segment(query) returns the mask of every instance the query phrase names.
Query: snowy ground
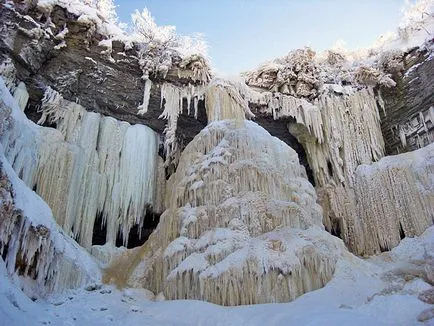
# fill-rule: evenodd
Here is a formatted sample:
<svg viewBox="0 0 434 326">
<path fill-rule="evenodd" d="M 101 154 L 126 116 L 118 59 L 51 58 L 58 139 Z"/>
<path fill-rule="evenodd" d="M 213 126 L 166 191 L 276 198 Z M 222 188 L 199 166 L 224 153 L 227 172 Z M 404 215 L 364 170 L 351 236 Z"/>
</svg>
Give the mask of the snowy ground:
<svg viewBox="0 0 434 326">
<path fill-rule="evenodd" d="M 429 284 L 414 275 L 421 275 L 416 271 L 418 266 L 423 269 L 422 258 L 426 259 L 426 255 L 434 252 L 434 227 L 430 227 L 420 238 L 406 239 L 396 248 L 390 252 L 366 260 L 362 260 L 350 255 L 340 262 L 334 278 L 322 289 L 305 294 L 293 302 L 284 304 L 271 304 L 235 307 L 223 307 L 199 301 L 159 301 L 154 299 L 152 294 L 144 290 L 134 289 L 118 290 L 110 286 L 98 286 L 94 289 L 71 291 L 61 296 L 51 297 L 44 301 L 31 302 L 7 277 L 3 261 L 0 259 L 0 325 L 166 325 L 320 325 L 421 325 L 417 320 L 419 313 L 433 306 L 419 300 L 417 296 L 421 291 L 431 288 Z M 434 325 L 432 318 L 423 325 Z"/>
</svg>

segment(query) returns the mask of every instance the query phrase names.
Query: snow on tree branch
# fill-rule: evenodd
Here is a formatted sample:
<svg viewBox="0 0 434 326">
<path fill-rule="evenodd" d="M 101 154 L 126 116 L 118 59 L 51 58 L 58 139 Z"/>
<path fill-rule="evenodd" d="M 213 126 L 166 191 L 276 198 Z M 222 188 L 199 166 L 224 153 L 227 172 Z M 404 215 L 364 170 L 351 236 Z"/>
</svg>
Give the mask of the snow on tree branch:
<svg viewBox="0 0 434 326">
<path fill-rule="evenodd" d="M 428 35 L 433 35 L 434 31 L 433 29 L 429 27 L 427 20 L 434 19 L 434 0 L 420 0 L 413 3 L 408 0 L 406 0 L 404 11 L 404 16 L 401 22 L 400 27 L 400 32 L 408 33 L 407 29 L 424 29 Z"/>
<path fill-rule="evenodd" d="M 144 73 L 144 78 L 147 79 L 150 74 L 159 75 L 165 78 L 169 70 L 174 66 L 192 72 L 191 78 L 203 82 L 209 82 L 211 73 L 208 62 L 207 50 L 207 46 L 200 33 L 192 36 L 186 36 L 176 35 L 176 26 L 158 26 L 148 9 L 145 7 L 141 13 L 137 9 L 132 16 L 134 30 L 136 34 L 134 38 L 140 41 L 142 45 L 140 64 Z"/>
<path fill-rule="evenodd" d="M 160 43 L 167 46 L 176 46 L 176 27 L 168 25 L 169 26 L 157 26 L 153 17 L 148 9 L 145 7 L 141 13 L 137 10 L 132 14 L 132 18 L 134 26 L 135 31 L 138 33 L 139 37 L 142 37 L 143 41 L 147 43 L 155 42 L 156 43 Z"/>
</svg>

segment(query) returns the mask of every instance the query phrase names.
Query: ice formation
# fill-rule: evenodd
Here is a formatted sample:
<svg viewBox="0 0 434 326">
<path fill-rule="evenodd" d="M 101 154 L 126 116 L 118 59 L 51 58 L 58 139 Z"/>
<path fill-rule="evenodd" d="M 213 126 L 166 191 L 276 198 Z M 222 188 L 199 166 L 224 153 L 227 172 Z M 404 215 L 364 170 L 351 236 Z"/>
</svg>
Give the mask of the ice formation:
<svg viewBox="0 0 434 326">
<path fill-rule="evenodd" d="M 322 114 L 316 121 L 320 121 L 322 134 L 313 132 L 311 127 L 295 116 L 296 123 L 288 123 L 288 129 L 304 146 L 310 166 L 313 171 L 320 203 L 324 210 L 324 223 L 327 229 L 341 236 L 351 251 L 363 255 L 391 249 L 399 243 L 401 237 L 419 235 L 433 223 L 433 206 L 428 204 L 432 199 L 432 163 L 429 159 L 410 163 L 408 159 L 403 159 L 399 168 L 392 168 L 383 164 L 368 166 L 384 157 L 384 142 L 380 127 L 379 108 L 377 104 L 379 97 L 374 94 L 372 88 L 363 88 L 359 90 L 349 89 L 337 94 L 335 89 L 330 89 L 317 97 L 312 105 Z M 298 108 L 307 112 L 306 107 L 301 104 Z M 381 189 L 381 201 L 377 200 Z M 278 113 L 286 112 L 279 107 Z M 309 115 L 301 112 L 301 116 L 305 117 Z"/>
<path fill-rule="evenodd" d="M 328 230 L 340 235 L 350 249 L 357 254 L 370 254 L 395 247 L 402 236 L 412 236 L 419 235 L 432 224 L 433 206 L 428 204 L 432 199 L 430 191 L 430 178 L 431 164 L 428 160 L 420 161 L 416 168 L 415 163 L 407 164 L 405 173 L 387 177 L 391 172 L 383 165 L 379 165 L 377 174 L 383 176 L 373 180 L 358 169 L 361 164 L 371 164 L 381 159 L 384 154 L 384 142 L 380 126 L 379 105 L 382 96 L 374 93 L 372 87 L 356 88 L 332 84 L 323 85 L 321 91 L 313 101 L 279 93 L 265 92 L 257 92 L 242 85 L 232 82 L 225 82 L 209 87 L 206 93 L 207 112 L 210 120 L 224 119 L 233 115 L 237 120 L 253 116 L 249 108 L 253 104 L 262 115 L 264 110 L 275 119 L 292 118 L 294 122 L 288 122 L 288 129 L 300 142 L 304 147 L 310 167 L 313 171 L 320 203 L 324 208 L 324 223 Z M 417 209 L 400 198 L 418 198 Z M 378 190 L 384 182 L 381 204 L 375 200 L 378 196 Z M 387 227 L 372 227 L 372 225 L 385 225 L 380 222 L 379 217 L 387 218 Z"/>
<path fill-rule="evenodd" d="M 130 285 L 147 287 L 156 293 L 163 292 L 168 299 L 201 299 L 220 304 L 231 305 L 289 301 L 304 293 L 324 286 L 333 275 L 335 263 L 344 249 L 342 242 L 323 231 L 321 208 L 316 203 L 316 195 L 313 187 L 306 179 L 304 168 L 299 165 L 297 153 L 253 122 L 236 120 L 244 114 L 244 108 L 238 107 L 241 112 L 233 115 L 231 120 L 215 121 L 200 132 L 182 153 L 176 173 L 170 178 L 166 194 L 167 209 L 163 214 L 156 230 L 142 248 L 121 257 L 107 270 L 106 281 L 116 282 L 121 286 Z M 232 109 L 215 108 L 213 112 L 219 112 L 227 119 Z"/>
<path fill-rule="evenodd" d="M 182 114 L 184 99 L 187 103 L 187 111 L 190 115 L 191 106 L 193 105 L 194 111 L 194 115 L 197 119 L 198 109 L 198 101 L 203 99 L 203 86 L 195 86 L 191 84 L 185 87 L 179 87 L 169 83 L 164 83 L 161 87 L 161 102 L 160 106 L 163 111 L 159 118 L 167 119 L 167 124 L 164 132 L 165 136 L 165 143 L 164 145 L 166 153 L 166 163 L 168 163 L 177 153 L 176 131 L 179 114 Z"/>
<path fill-rule="evenodd" d="M 23 112 L 27 104 L 29 98 L 29 95 L 27 91 L 26 86 L 23 82 L 20 82 L 17 87 L 14 91 L 14 97 L 16 100 L 18 105 Z"/>
<path fill-rule="evenodd" d="M 114 244 L 120 231 L 126 245 L 129 231 L 135 224 L 142 225 L 147 208 L 155 205 L 158 149 L 156 134 L 150 129 L 142 125 L 133 125 L 94 113 L 85 111 L 80 105 L 65 100 L 55 91 L 48 88 L 43 99 L 41 109 L 43 113 L 40 124 L 47 119 L 56 125 L 56 129 L 35 126 L 16 113 L 12 126 L 6 132 L 2 138 L 8 160 L 13 163 L 13 167 L 29 187 L 33 188 L 50 206 L 57 221 L 67 234 L 77 239 L 82 246 L 90 249 L 94 224 L 97 214 L 102 214 L 104 223 L 107 227 L 107 243 Z"/>
<path fill-rule="evenodd" d="M 78 288 L 91 281 L 97 281 L 100 277 L 100 273 L 96 264 L 89 255 L 61 231 L 55 223 L 51 211 L 47 205 L 19 179 L 3 153 L 3 147 L 0 143 L 0 253 L 5 261 L 8 273 L 19 281 L 21 287 L 27 295 L 34 297 L 42 296 L 51 292 L 59 292 L 69 288 Z M 0 111 L 7 112 L 20 116 L 18 104 L 8 92 L 2 80 L 0 78 Z M 1 124 L 13 121 L 2 120 Z M 24 132 L 23 136 L 29 136 Z M 8 127 L 0 129 L 7 130 Z"/>
<path fill-rule="evenodd" d="M 434 190 L 433 186 L 434 168 L 434 145 L 432 144 L 417 151 L 386 157 L 371 165 L 363 164 L 358 167 L 354 176 L 354 184 L 353 188 L 335 187 L 329 187 L 320 191 L 324 197 L 322 201 L 325 212 L 325 224 L 330 229 L 336 228 L 340 230 L 342 237 L 353 252 L 363 255 L 368 255 L 382 251 L 389 250 L 398 245 L 402 237 L 412 237 L 422 234 L 434 221 Z"/>
<path fill-rule="evenodd" d="M 414 148 L 421 148 L 433 142 L 434 142 L 434 106 L 431 106 L 424 111 L 421 111 L 414 115 L 404 123 L 399 125 L 395 126 L 393 131 L 398 132 L 402 147 L 404 148 L 408 148 L 408 145 Z M 399 152 L 399 149 L 396 150 Z"/>
<path fill-rule="evenodd" d="M 381 159 L 384 154 L 384 142 L 380 127 L 379 108 L 377 104 L 379 97 L 374 94 L 371 88 L 354 89 L 330 88 L 317 97 L 310 107 L 321 115 L 314 119 L 315 123 L 307 124 L 305 118 L 311 116 L 308 105 L 293 100 L 289 107 L 300 111 L 298 116 L 293 113 L 288 115 L 294 117 L 297 123 L 288 123 L 288 129 L 303 145 L 306 151 L 309 164 L 313 171 L 321 204 L 324 209 L 324 223 L 327 229 L 340 235 L 350 249 L 357 254 L 371 254 L 384 250 L 388 250 L 396 246 L 402 236 L 412 236 L 419 235 L 433 223 L 433 206 L 428 204 L 432 198 L 430 179 L 433 170 L 429 159 L 411 163 L 406 158 L 407 165 L 400 166 L 400 173 L 382 164 L 377 166 L 376 178 L 361 171 L 373 171 L 375 168 L 362 170 L 360 164 L 370 164 Z M 282 104 L 277 104 L 278 118 L 285 116 L 287 111 Z M 271 99 L 268 103 L 268 110 L 276 110 Z M 382 200 L 378 201 L 378 189 L 382 189 Z M 411 198 L 416 204 L 410 205 L 404 198 Z"/>
<path fill-rule="evenodd" d="M 384 143 L 380 125 L 379 105 L 382 96 L 374 93 L 372 87 L 355 88 L 333 84 L 323 85 L 317 97 L 311 101 L 279 93 L 265 92 L 257 92 L 241 83 L 233 81 L 214 80 L 203 91 L 209 121 L 232 119 L 241 122 L 248 118 L 254 118 L 251 107 L 256 105 L 260 110 L 264 110 L 275 119 L 293 118 L 294 122 L 289 122 L 288 129 L 304 146 L 309 164 L 313 171 L 320 202 L 324 209 L 324 223 L 328 230 L 340 235 L 352 251 L 361 254 L 370 254 L 396 246 L 402 233 L 408 236 L 419 235 L 430 225 L 429 209 L 422 208 L 423 213 L 413 216 L 411 222 L 404 210 L 396 210 L 389 218 L 394 227 L 387 228 L 386 233 L 380 228 L 366 228 L 367 213 L 377 209 L 374 204 L 362 199 L 371 196 L 376 196 L 378 190 L 374 187 L 370 188 L 355 180 L 361 176 L 355 172 L 358 166 L 375 162 L 384 156 Z M 167 84 L 163 90 L 165 98 L 172 99 L 166 103 L 164 115 L 175 118 L 168 123 L 176 127 L 177 114 L 182 110 L 182 90 Z M 394 193 L 390 191 L 384 194 L 384 199 L 390 206 L 397 202 Z M 176 144 L 175 130 L 167 133 L 171 144 Z M 406 224 L 407 231 L 401 231 L 400 223 Z M 366 240 L 370 237 L 381 240 L 376 241 Z M 410 227 L 408 223 L 412 223 L 418 227 Z M 363 208 L 360 202 L 365 202 Z M 415 221 L 421 215 L 419 222 Z"/>
<path fill-rule="evenodd" d="M 116 261 L 107 271 L 106 279 L 123 285 L 146 286 L 170 299 L 181 298 L 201 299 L 226 305 L 289 301 L 304 293 L 324 286 L 332 277 L 339 259 L 346 254 L 342 242 L 325 232 L 322 225 L 342 238 L 354 253 L 366 255 L 396 247 L 402 237 L 419 235 L 434 222 L 433 144 L 415 153 L 382 159 L 384 148 L 378 109 L 382 102 L 380 94 L 373 91 L 374 86 L 395 86 L 388 73 L 403 69 L 402 52 L 396 51 L 356 61 L 337 51 L 328 51 L 319 57 L 310 49 L 297 50 L 246 75 L 247 83 L 211 79 L 206 57 L 178 48 L 182 43 L 171 27 L 158 28 L 146 10 L 136 17 L 136 28 L 146 40 L 135 39 L 139 44 L 138 60 L 144 79 L 143 102 L 138 108 L 138 115 L 147 113 L 152 86 L 177 73 L 180 84 L 161 83 L 161 118 L 167 120 L 165 147 L 167 159 L 180 164 L 166 186 L 164 163 L 157 155 L 157 135 L 142 125 L 133 126 L 86 110 L 77 104 L 65 101 L 59 93 L 48 87 L 43 99 L 41 123 L 56 124 L 56 129 L 37 127 L 26 120 L 16 106 L 0 125 L 1 142 L 7 158 L 1 152 L 0 187 L 1 192 L 0 245 L 10 274 L 20 274 L 51 290 L 80 286 L 90 278 L 88 270 L 81 270 L 76 258 L 94 265 L 65 235 L 53 226 L 31 220 L 22 204 L 36 196 L 17 182 L 19 176 L 51 205 L 56 220 L 67 233 L 96 255 L 105 264 Z M 247 119 L 255 119 L 254 109 L 272 118 L 288 120 L 288 129 L 303 145 L 317 185 L 316 194 L 294 151 Z M 112 40 L 123 40 L 126 49 L 133 49 L 132 39 L 115 30 L 94 10 L 87 13 L 88 8 L 78 1 L 72 2 L 61 0 L 60 4 L 106 37 L 100 43 L 111 62 Z M 182 155 L 177 147 L 176 132 L 179 114 L 193 109 L 197 118 L 199 100 L 204 100 L 210 124 L 187 146 Z M 157 229 L 143 247 L 131 250 L 113 248 L 118 232 L 126 242 L 132 225 L 142 225 L 146 210 L 152 206 L 154 211 L 165 211 Z M 15 87 L 15 74 L 6 63 L 0 69 L 8 79 L 19 107 L 24 110 L 29 97 L 24 82 Z M 91 247 L 94 222 L 100 213 L 107 228 L 107 245 Z M 48 29 L 35 22 L 36 28 L 19 30 L 32 38 L 50 37 Z M 69 32 L 66 27 L 53 36 L 57 49 L 67 46 L 64 36 Z M 420 131 L 411 125 L 398 127 L 404 144 L 408 134 Z M 430 108 L 418 118 L 424 127 L 433 121 Z M 39 10 L 52 11 L 55 0 L 39 1 Z M 431 135 L 425 135 L 421 143 L 431 142 Z M 246 85 L 260 87 L 259 93 Z M 324 212 L 316 202 L 317 193 Z M 12 196 L 14 186 L 20 195 Z M 12 163 L 16 176 L 6 160 Z M 23 192 L 27 197 L 19 202 Z M 52 215 L 44 208 L 46 217 Z M 160 32 L 165 39 L 157 39 Z"/>
<path fill-rule="evenodd" d="M 364 163 L 371 163 L 381 158 L 384 154 L 384 140 L 381 132 L 379 112 L 373 90 L 369 88 L 365 88 L 358 91 L 354 90 L 348 94 L 338 94 L 328 91 L 315 100 L 314 105 L 321 113 L 321 117 L 323 137 L 315 141 L 310 141 L 308 135 L 297 132 L 297 126 L 289 126 L 290 130 L 296 135 L 305 147 L 311 167 L 314 173 L 316 183 L 321 186 L 327 184 L 332 180 L 338 184 L 352 185 L 353 179 L 353 174 L 357 166 Z M 305 127 L 309 130 L 309 124 Z"/>
<path fill-rule="evenodd" d="M 18 277 L 22 288 L 28 296 L 42 296 L 54 292 L 61 292 L 67 289 L 78 288 L 90 282 L 99 280 L 100 272 L 98 266 L 87 253 L 56 227 L 50 210 L 40 198 L 23 184 L 14 173 L 1 152 L 0 172 L 2 209 L 0 207 L 0 252 L 4 258 L 9 275 Z M 12 184 L 7 181 L 12 179 Z"/>
<path fill-rule="evenodd" d="M 242 121 L 246 119 L 254 117 L 253 113 L 250 111 L 249 106 L 248 98 L 244 92 L 247 88 L 241 88 L 242 86 L 228 80 L 214 79 L 206 89 L 205 98 L 206 100 L 205 105 L 206 105 L 208 121 L 213 121 L 229 119 L 234 119 L 238 121 Z"/>
<path fill-rule="evenodd" d="M 139 115 L 147 113 L 148 109 L 149 102 L 151 91 L 152 85 L 152 81 L 148 78 L 150 77 L 146 77 L 145 80 L 144 94 L 143 99 L 143 103 L 137 108 L 139 109 L 138 113 Z"/>
</svg>

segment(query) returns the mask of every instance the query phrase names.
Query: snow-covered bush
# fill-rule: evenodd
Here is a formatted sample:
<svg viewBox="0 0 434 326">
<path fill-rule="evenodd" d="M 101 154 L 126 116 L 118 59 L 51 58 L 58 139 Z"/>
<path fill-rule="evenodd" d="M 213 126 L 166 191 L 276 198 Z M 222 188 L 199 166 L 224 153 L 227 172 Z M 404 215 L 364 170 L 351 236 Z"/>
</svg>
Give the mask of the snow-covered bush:
<svg viewBox="0 0 434 326">
<path fill-rule="evenodd" d="M 293 51 L 287 55 L 262 65 L 256 70 L 244 74 L 247 85 L 257 87 L 284 94 L 312 99 L 318 96 L 324 84 L 330 84 L 362 86 L 373 86 L 380 85 L 388 87 L 395 87 L 395 82 L 390 78 L 389 73 L 402 70 L 402 51 L 391 51 L 383 56 L 373 50 L 365 53 L 352 53 L 341 50 L 329 50 L 319 54 L 307 47 Z"/>
<path fill-rule="evenodd" d="M 191 71 L 193 79 L 205 82 L 209 81 L 210 77 L 210 69 L 207 60 L 207 46 L 199 33 L 193 36 L 184 36 L 176 35 L 176 26 L 158 26 L 148 9 L 145 7 L 141 13 L 137 9 L 132 16 L 135 38 L 141 43 L 140 58 L 140 64 L 146 79 L 151 75 L 158 75 L 164 78 L 172 67 L 177 67 L 182 69 Z"/>
<path fill-rule="evenodd" d="M 398 49 L 388 51 L 384 52 L 380 55 L 378 63 L 379 65 L 385 72 L 394 74 L 403 72 L 404 70 L 404 64 L 403 60 L 404 56 L 404 52 Z"/>
<path fill-rule="evenodd" d="M 281 58 L 276 59 L 273 63 L 262 65 L 257 71 L 251 72 L 246 74 L 248 85 L 261 87 L 274 91 L 278 91 L 285 94 L 295 95 L 305 97 L 316 96 L 317 90 L 320 86 L 322 81 L 318 80 L 320 68 L 315 60 L 316 52 L 308 47 L 304 48 L 289 52 L 289 54 Z"/>
</svg>

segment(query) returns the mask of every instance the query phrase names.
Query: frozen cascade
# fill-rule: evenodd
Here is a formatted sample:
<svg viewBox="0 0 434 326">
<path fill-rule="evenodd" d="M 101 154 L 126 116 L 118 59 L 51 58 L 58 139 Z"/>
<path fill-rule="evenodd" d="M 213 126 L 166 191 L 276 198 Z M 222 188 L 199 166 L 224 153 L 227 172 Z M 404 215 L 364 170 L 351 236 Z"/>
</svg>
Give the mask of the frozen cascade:
<svg viewBox="0 0 434 326">
<path fill-rule="evenodd" d="M 208 121 L 213 121 L 229 119 L 233 119 L 240 121 L 254 117 L 254 115 L 250 110 L 248 100 L 239 85 L 229 81 L 217 79 L 215 79 L 207 87 L 205 95 L 205 105 L 206 105 Z"/>
<path fill-rule="evenodd" d="M 310 166 L 313 170 L 320 202 L 324 210 L 324 223 L 328 229 L 339 233 L 351 251 L 361 255 L 374 253 L 393 248 L 399 243 L 402 233 L 406 236 L 420 235 L 429 226 L 433 223 L 434 210 L 430 202 L 432 195 L 429 175 L 432 175 L 432 163 L 428 160 L 417 160 L 415 155 L 411 164 L 409 159 L 395 158 L 402 161 L 403 166 L 391 168 L 384 164 L 372 163 L 381 159 L 384 154 L 384 146 L 376 97 L 370 87 L 340 95 L 330 92 L 323 93 L 313 104 L 321 114 L 323 140 L 315 136 L 307 126 L 297 120 L 297 124 L 289 123 L 288 128 L 304 146 Z M 378 195 L 383 199 L 378 202 Z M 382 189 L 381 195 L 377 189 Z M 411 203 L 407 200 L 412 199 Z"/>
<path fill-rule="evenodd" d="M 194 106 L 194 115 L 197 119 L 198 109 L 198 101 L 203 99 L 204 86 L 195 86 L 190 84 L 185 87 L 179 87 L 165 82 L 161 87 L 161 107 L 163 111 L 159 118 L 167 120 L 167 124 L 164 132 L 165 136 L 165 141 L 164 146 L 166 154 L 166 165 L 170 160 L 171 158 L 175 156 L 177 152 L 176 131 L 179 114 L 183 112 L 183 104 L 184 98 L 187 102 L 187 110 L 190 114 L 191 104 Z"/>
<path fill-rule="evenodd" d="M 304 146 L 310 166 L 313 170 L 320 202 L 324 209 L 324 223 L 328 230 L 338 232 L 352 251 L 359 254 L 370 254 L 392 248 L 398 244 L 402 235 L 409 236 L 419 235 L 432 224 L 433 208 L 428 203 L 432 200 L 427 172 L 431 169 L 429 160 L 408 164 L 397 173 L 395 169 L 383 169 L 385 165 L 379 165 L 376 179 L 371 179 L 358 170 L 359 165 L 370 164 L 381 159 L 384 154 L 384 145 L 377 102 L 381 103 L 381 96 L 374 93 L 371 87 L 357 89 L 335 85 L 324 86 L 323 91 L 313 103 L 292 96 L 268 92 L 259 93 L 239 83 L 227 83 L 220 90 L 227 90 L 226 94 L 219 95 L 217 90 L 206 99 L 208 115 L 217 119 L 231 113 L 232 107 L 245 107 L 245 102 L 262 106 L 276 119 L 291 117 L 295 119 L 295 123 L 288 123 L 288 129 Z M 221 112 L 214 97 L 222 103 L 228 112 Z M 378 189 L 389 189 L 381 194 L 383 200 L 378 203 Z M 214 101 L 216 112 L 210 112 L 209 105 Z M 376 220 L 379 216 L 385 216 L 386 224 Z M 419 198 L 411 204 L 406 198 Z"/>
<path fill-rule="evenodd" d="M 434 221 L 434 143 L 417 151 L 386 157 L 371 165 L 363 164 L 358 167 L 355 174 L 355 183 L 353 188 L 335 187 L 320 191 L 324 197 L 322 201 L 326 216 L 325 223 L 329 223 L 330 228 L 337 223 L 342 233 L 342 237 L 353 252 L 363 255 L 370 255 L 384 250 L 388 250 L 398 245 L 402 236 L 413 237 L 422 234 Z"/>
<path fill-rule="evenodd" d="M 384 142 L 380 126 L 380 119 L 376 100 L 372 89 L 366 88 L 344 95 L 338 95 L 328 92 L 319 97 L 314 104 L 322 114 L 322 123 L 323 141 L 317 137 L 316 141 L 299 132 L 296 126 L 289 126 L 290 130 L 305 147 L 310 165 L 314 173 L 316 183 L 320 186 L 326 185 L 333 181 L 337 184 L 353 185 L 353 173 L 358 165 L 378 161 L 384 154 Z M 333 168 L 329 171 L 328 163 Z"/>
<path fill-rule="evenodd" d="M 50 206 L 57 221 L 68 235 L 77 238 L 80 244 L 86 248 L 90 248 L 95 217 L 101 212 L 107 227 L 107 242 L 114 245 L 117 236 L 120 231 L 126 245 L 129 231 L 135 224 L 142 225 L 147 207 L 154 206 L 156 193 L 157 161 L 158 151 L 156 134 L 150 128 L 140 125 L 132 126 L 125 122 L 120 122 L 110 117 L 105 117 L 96 113 L 88 112 L 78 104 L 66 101 L 55 91 L 48 88 L 43 100 L 42 107 L 43 116 L 40 121 L 49 120 L 57 125 L 57 129 L 39 127 L 21 119 L 15 119 L 13 127 L 8 130 L 2 138 L 8 160 L 13 163 L 13 167 L 29 187 L 36 187 L 36 191 Z"/>
<path fill-rule="evenodd" d="M 6 167 L 8 163 L 1 153 L 0 171 L 2 207 L 0 209 L 0 252 L 4 257 L 9 275 L 17 275 L 23 289 L 28 296 L 43 296 L 48 293 L 59 292 L 72 288 L 78 288 L 90 282 L 99 280 L 100 273 L 96 263 L 76 244 L 58 229 L 54 222 L 53 216 L 46 204 L 29 189 L 18 196 L 23 196 L 24 201 L 19 199 L 17 200 L 25 204 L 18 203 L 17 208 L 13 208 L 17 204 L 13 194 L 16 187 L 21 191 L 26 186 L 18 184 L 20 182 L 10 166 Z M 40 212 L 44 213 L 39 215 L 46 220 L 33 220 Z M 15 181 L 13 185 L 7 181 L 11 178 Z M 19 208 L 24 207 L 24 211 Z"/>
<path fill-rule="evenodd" d="M 141 248 L 118 257 L 106 273 L 105 280 L 123 286 L 144 286 L 159 294 L 161 290 L 168 299 L 199 299 L 226 305 L 233 305 L 289 301 L 304 293 L 324 286 L 332 277 L 337 259 L 345 250 L 343 242 L 324 231 L 322 224 L 322 211 L 316 200 L 315 190 L 306 178 L 304 168 L 299 164 L 296 152 L 253 122 L 236 120 L 243 115 L 238 112 L 230 120 L 214 121 L 199 133 L 187 146 L 181 155 L 176 173 L 170 178 L 166 192 L 168 208 L 161 217 L 158 227 Z M 236 105 L 229 109 L 211 108 L 227 118 Z M 226 101 L 216 101 L 224 105 L 232 105 Z"/>
<path fill-rule="evenodd" d="M 3 147 L 0 143 L 0 254 L 4 257 L 8 273 L 19 281 L 21 287 L 28 296 L 39 297 L 51 292 L 58 292 L 71 288 L 78 288 L 89 282 L 98 281 L 101 276 L 98 266 L 87 253 L 59 229 L 48 206 L 20 180 L 3 153 Z M 25 118 L 16 100 L 12 98 L 4 84 L 0 78 L 0 111 L 12 115 L 12 119 L 5 119 L 0 122 L 0 126 L 5 123 L 9 126 L 0 127 L 0 133 L 12 127 L 10 124 Z M 29 130 L 23 130 L 23 137 L 30 136 Z M 23 121 L 24 125 L 29 122 Z"/>
</svg>

